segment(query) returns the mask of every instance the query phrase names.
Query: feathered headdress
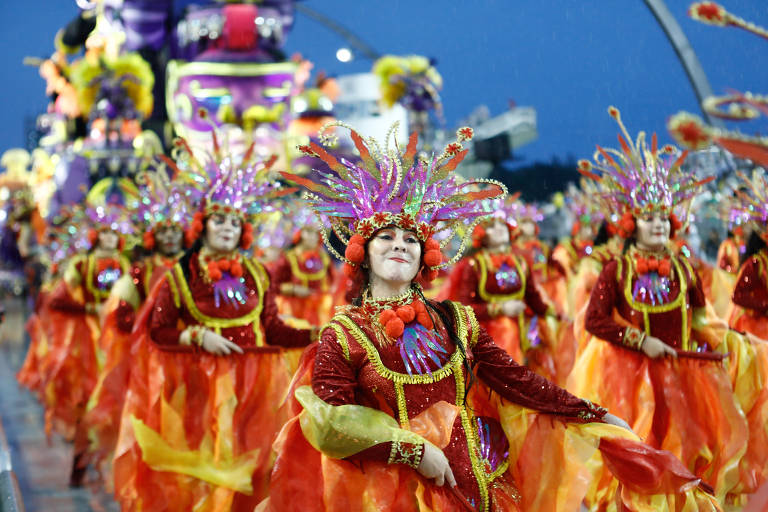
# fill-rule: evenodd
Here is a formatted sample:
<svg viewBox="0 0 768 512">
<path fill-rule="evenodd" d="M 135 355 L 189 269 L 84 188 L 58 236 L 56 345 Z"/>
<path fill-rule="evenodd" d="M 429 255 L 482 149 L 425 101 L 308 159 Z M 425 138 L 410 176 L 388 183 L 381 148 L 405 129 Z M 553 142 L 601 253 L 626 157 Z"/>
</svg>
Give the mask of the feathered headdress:
<svg viewBox="0 0 768 512">
<path fill-rule="evenodd" d="M 640 132 L 634 142 L 622 122 L 619 110 L 612 106 L 607 110 L 620 126 L 623 135 L 617 136 L 622 150 L 604 149 L 598 145 L 597 150 L 593 157 L 594 164 L 584 158 L 578 162 L 578 169 L 581 174 L 600 183 L 605 188 L 601 193 L 602 198 L 617 207 L 623 215 L 619 233 L 626 237 L 634 230 L 634 218 L 649 213 L 660 212 L 669 216 L 676 231 L 683 225 L 674 212 L 676 206 L 689 204 L 690 199 L 696 194 L 702 185 L 712 180 L 713 176 L 700 181 L 692 174 L 683 173 L 681 166 L 687 155 L 687 150 L 678 156 L 678 150 L 670 144 L 658 149 L 656 133 L 652 135 L 649 148 L 644 132 Z M 681 213 L 686 221 L 688 214 L 687 209 Z"/>
<path fill-rule="evenodd" d="M 739 187 L 735 189 L 735 196 L 733 200 L 728 202 L 727 217 L 730 226 L 751 222 L 757 225 L 760 233 L 767 233 L 765 227 L 768 220 L 768 178 L 763 170 L 756 168 L 749 177 L 741 172 L 737 172 L 740 182 Z"/>
<path fill-rule="evenodd" d="M 335 233 L 348 246 L 344 258 L 334 251 L 325 232 L 324 238 L 328 247 L 337 257 L 353 267 L 361 263 L 364 257 L 364 244 L 378 229 L 391 225 L 414 231 L 419 239 L 425 243 L 425 263 L 434 271 L 450 264 L 458 258 L 465 245 L 466 237 L 462 241 L 459 253 L 450 262 L 442 262 L 441 247 L 445 247 L 452 237 L 448 237 L 440 243 L 431 238 L 439 222 L 443 223 L 441 228 L 453 232 L 466 219 L 475 219 L 492 213 L 482 199 L 504 196 L 506 189 L 502 184 L 491 180 L 477 180 L 462 182 L 453 171 L 467 154 L 461 143 L 470 140 L 474 134 L 468 126 L 457 131 L 458 140 L 448 145 L 440 155 L 429 158 L 417 157 L 417 133 L 411 135 L 406 149 L 402 153 L 395 140 L 392 148 L 388 143 L 397 125 L 391 128 L 383 149 L 372 139 L 365 139 L 353 129 L 341 123 L 332 123 L 350 130 L 352 139 L 360 155 L 360 164 L 343 159 L 338 160 L 314 142 L 299 149 L 306 154 L 319 158 L 329 166 L 332 172 L 315 171 L 322 177 L 318 183 L 291 173 L 281 173 L 286 179 L 306 188 L 308 204 L 319 214 L 327 216 Z"/>
<path fill-rule="evenodd" d="M 234 154 L 220 145 L 215 131 L 212 131 L 213 143 L 213 152 L 199 150 L 195 153 L 183 138 L 174 140 L 173 160 L 166 157 L 161 157 L 174 171 L 177 180 L 186 187 L 185 193 L 189 201 L 196 206 L 198 210 L 187 232 L 187 244 L 192 243 L 202 231 L 204 218 L 214 213 L 231 214 L 239 216 L 243 222 L 242 248 L 248 248 L 253 241 L 252 224 L 254 217 L 269 210 L 268 206 L 271 200 L 295 192 L 297 188 L 286 188 L 271 179 L 270 170 L 277 157 L 263 161 L 255 154 L 253 142 L 242 155 Z"/>
<path fill-rule="evenodd" d="M 699 116 L 686 112 L 679 112 L 670 118 L 667 123 L 668 130 L 678 143 L 691 149 L 703 149 L 713 144 L 717 144 L 738 157 L 749 159 L 759 165 L 768 166 L 768 137 L 747 135 L 737 131 L 731 131 L 709 126 Z M 711 116 L 730 121 L 752 120 L 768 114 L 768 97 L 758 94 L 734 92 L 723 96 L 711 96 L 704 99 L 701 107 Z M 722 27 L 729 26 L 741 28 L 768 40 L 768 30 L 746 21 L 730 13 L 716 2 L 694 2 L 689 9 L 689 15 L 694 19 L 704 23 Z"/>
</svg>

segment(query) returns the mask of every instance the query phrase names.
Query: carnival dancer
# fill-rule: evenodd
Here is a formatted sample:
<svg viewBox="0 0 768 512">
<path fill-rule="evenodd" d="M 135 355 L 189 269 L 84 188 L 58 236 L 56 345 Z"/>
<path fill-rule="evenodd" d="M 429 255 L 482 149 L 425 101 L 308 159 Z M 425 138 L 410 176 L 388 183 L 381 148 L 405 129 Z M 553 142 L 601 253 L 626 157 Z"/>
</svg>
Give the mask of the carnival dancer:
<svg viewBox="0 0 768 512">
<path fill-rule="evenodd" d="M 534 204 L 520 201 L 515 204 L 514 217 L 516 221 L 514 228 L 514 248 L 527 259 L 532 271 L 532 277 L 546 297 L 557 308 L 553 298 L 555 295 L 554 284 L 560 277 L 560 273 L 551 260 L 551 247 L 539 238 L 540 228 L 538 224 L 544 220 L 544 213 Z"/>
<path fill-rule="evenodd" d="M 311 331 L 289 328 L 279 318 L 274 298 L 276 291 L 262 265 L 245 254 L 253 241 L 251 221 L 264 207 L 267 200 L 293 191 L 268 181 L 268 171 L 274 159 L 264 163 L 254 155 L 253 145 L 242 155 L 230 154 L 226 147 L 220 147 L 214 131 L 213 154 L 198 157 L 182 139 L 176 142 L 175 174 L 189 185 L 186 193 L 199 196 L 199 207 L 185 235 L 189 249 L 155 288 L 135 324 L 133 335 L 141 337 L 149 350 L 145 378 L 132 373 L 125 400 L 113 466 L 116 494 L 123 510 L 178 511 L 251 510 L 265 497 L 272 458 L 269 450 L 274 436 L 288 417 L 279 410 L 293 370 L 284 356 L 286 348 L 302 347 L 310 343 Z"/>
<path fill-rule="evenodd" d="M 506 351 L 514 360 L 524 364 L 528 363 L 529 350 L 536 350 L 538 356 L 544 356 L 544 352 L 537 352 L 541 345 L 555 344 L 556 325 L 554 308 L 543 299 L 532 276 L 531 267 L 527 259 L 513 250 L 511 242 L 517 220 L 513 216 L 516 210 L 514 202 L 505 203 L 497 200 L 490 207 L 494 212 L 493 216 L 477 224 L 472 232 L 473 245 L 477 251 L 458 262 L 452 272 L 450 298 L 473 308 L 475 316 L 497 345 Z M 555 369 L 551 357 L 537 357 L 532 362 L 546 377 L 555 378 Z M 549 326 L 545 325 L 550 316 Z"/>
<path fill-rule="evenodd" d="M 341 163 L 316 144 L 302 150 L 325 161 L 333 170 L 319 183 L 285 173 L 285 177 L 308 188 L 310 205 L 330 218 L 334 231 L 346 243 L 345 268 L 361 288 L 356 303 L 338 313 L 323 331 L 314 356 L 308 351 L 308 367 L 313 366 L 310 386 L 301 386 L 294 392 L 302 413 L 285 426 L 276 444 L 278 454 L 271 481 L 269 499 L 260 505 L 259 511 L 398 510 L 577 510 L 583 488 L 578 457 L 594 454 L 595 444 L 577 454 L 565 449 L 565 435 L 584 449 L 599 431 L 605 436 L 599 445 L 618 473 L 625 469 L 627 442 L 637 449 L 635 462 L 647 462 L 658 470 L 675 461 L 662 454 L 629 439 L 633 434 L 615 425 L 624 423 L 599 407 L 571 395 L 517 363 L 496 345 L 479 325 L 471 308 L 450 302 L 438 303 L 424 299 L 414 280 L 419 273 L 431 277 L 444 262 L 440 245 L 432 236 L 439 221 L 453 234 L 460 223 L 490 213 L 482 199 L 501 196 L 504 187 L 491 181 L 459 183 L 452 172 L 466 153 L 461 143 L 473 135 L 469 128 L 459 130 L 459 139 L 436 158 L 415 160 L 417 139 L 413 134 L 404 153 L 389 144 L 383 148 L 351 131 L 361 156 L 362 164 Z M 636 477 L 621 506 L 633 506 L 648 487 Z M 694 493 L 687 495 L 693 508 L 698 495 L 704 511 L 710 498 Z M 697 481 L 679 473 L 674 486 Z M 307 375 L 296 374 L 295 381 L 301 384 Z M 654 490 L 664 492 L 670 487 L 662 484 Z M 612 424 L 584 422 L 601 420 Z"/>
<path fill-rule="evenodd" d="M 748 219 L 739 207 L 741 202 L 737 198 L 724 197 L 721 212 L 721 217 L 728 227 L 727 237 L 723 240 L 718 249 L 716 264 L 712 272 L 713 276 L 711 286 L 710 300 L 718 316 L 724 319 L 729 319 L 732 313 L 732 306 L 731 299 L 742 260 L 746 258 L 746 252 L 750 231 L 748 225 Z"/>
<path fill-rule="evenodd" d="M 726 369 L 721 363 L 728 348 L 724 340 L 737 333 L 723 333 L 708 323 L 705 300 L 700 280 L 686 258 L 670 249 L 669 241 L 683 224 L 674 211 L 688 212 L 684 206 L 708 180 L 697 181 L 694 175 L 680 171 L 686 152 L 675 159 L 676 148 L 669 146 L 658 149 L 655 133 L 649 147 L 642 131 L 634 142 L 622 123 L 618 109 L 610 106 L 609 113 L 621 127 L 620 150 L 598 148 L 594 165 L 585 159 L 579 162 L 579 172 L 600 182 L 610 192 L 613 202 L 622 206 L 622 231 L 629 235 L 623 256 L 605 265 L 593 290 L 586 315 L 585 327 L 594 336 L 577 361 L 569 381 L 569 389 L 592 400 L 599 401 L 615 414 L 627 419 L 635 431 L 652 446 L 671 451 L 695 474 L 713 486 L 719 500 L 730 499 L 739 487 L 738 465 L 747 447 L 747 425 Z M 611 487 L 605 485 L 591 493 L 593 504 L 605 504 L 612 499 Z"/>
<path fill-rule="evenodd" d="M 292 246 L 282 253 L 272 270 L 271 275 L 280 292 L 277 302 L 280 313 L 287 316 L 304 319 L 312 325 L 323 325 L 333 316 L 333 286 L 335 282 L 334 266 L 331 259 L 323 248 L 321 219 L 307 208 L 294 205 L 291 213 L 293 229 Z"/>
<path fill-rule="evenodd" d="M 102 327 L 99 345 L 105 356 L 104 365 L 100 373 L 96 387 L 91 395 L 83 421 L 88 434 L 90 455 L 88 462 L 98 467 L 107 486 L 111 490 L 111 472 L 109 466 L 117 439 L 123 403 L 132 368 L 146 363 L 146 346 L 141 344 L 141 338 L 130 336 L 139 309 L 145 302 L 153 287 L 180 258 L 183 248 L 183 237 L 189 215 L 186 197 L 180 182 L 171 182 L 164 165 L 153 170 L 147 169 L 138 175 L 140 201 L 136 202 L 136 216 L 145 227 L 142 246 L 151 254 L 131 266 L 130 272 L 122 276 L 113 287 L 109 298 L 104 306 Z"/>
<path fill-rule="evenodd" d="M 85 472 L 83 456 L 87 448 L 87 438 L 82 419 L 88 399 L 95 386 L 103 360 L 103 354 L 98 344 L 100 333 L 100 310 L 115 282 L 130 269 L 130 261 L 121 254 L 125 238 L 133 229 L 123 207 L 114 204 L 87 207 L 86 215 L 91 224 L 88 236 L 91 249 L 86 253 L 80 253 L 71 259 L 62 279 L 50 298 L 49 307 L 50 344 L 49 361 L 45 366 L 43 403 L 45 410 L 47 431 L 54 430 L 76 444 L 70 485 L 80 485 Z"/>
</svg>

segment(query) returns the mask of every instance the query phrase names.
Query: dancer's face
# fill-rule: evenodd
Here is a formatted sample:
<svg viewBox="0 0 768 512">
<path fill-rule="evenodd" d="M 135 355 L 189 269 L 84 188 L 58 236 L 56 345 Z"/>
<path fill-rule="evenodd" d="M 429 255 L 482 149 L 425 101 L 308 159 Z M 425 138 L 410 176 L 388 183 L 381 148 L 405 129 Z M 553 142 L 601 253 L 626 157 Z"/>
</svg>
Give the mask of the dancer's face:
<svg viewBox="0 0 768 512">
<path fill-rule="evenodd" d="M 519 227 L 521 235 L 525 238 L 533 238 L 536 234 L 536 226 L 534 222 L 529 219 L 522 219 L 519 223 Z"/>
<path fill-rule="evenodd" d="M 670 222 L 668 216 L 658 212 L 651 214 L 647 214 L 637 218 L 636 223 L 636 228 L 637 246 L 642 249 L 655 250 L 659 250 L 664 248 L 669 240 L 670 232 Z"/>
<path fill-rule="evenodd" d="M 377 232 L 369 242 L 367 246 L 367 257 L 372 279 L 378 279 L 395 285 L 410 284 L 416 276 L 420 266 L 421 250 L 421 245 L 419 240 L 413 232 L 396 227 L 387 227 Z"/>
<path fill-rule="evenodd" d="M 205 245 L 210 249 L 217 252 L 228 252 L 232 251 L 238 246 L 242 230 L 242 223 L 239 217 L 233 214 L 212 214 L 206 221 Z"/>
<path fill-rule="evenodd" d="M 485 228 L 485 243 L 487 248 L 491 249 L 495 249 L 509 244 L 510 240 L 509 228 L 505 222 L 501 219 L 495 218 L 492 223 Z"/>
<path fill-rule="evenodd" d="M 106 231 L 100 231 L 98 235 L 98 240 L 99 248 L 110 251 L 116 250 L 119 244 L 119 235 L 113 231 L 108 230 Z"/>
<path fill-rule="evenodd" d="M 182 246 L 182 232 L 180 228 L 176 226 L 164 226 L 157 229 L 154 233 L 157 249 L 163 256 L 170 256 L 180 253 Z"/>
</svg>

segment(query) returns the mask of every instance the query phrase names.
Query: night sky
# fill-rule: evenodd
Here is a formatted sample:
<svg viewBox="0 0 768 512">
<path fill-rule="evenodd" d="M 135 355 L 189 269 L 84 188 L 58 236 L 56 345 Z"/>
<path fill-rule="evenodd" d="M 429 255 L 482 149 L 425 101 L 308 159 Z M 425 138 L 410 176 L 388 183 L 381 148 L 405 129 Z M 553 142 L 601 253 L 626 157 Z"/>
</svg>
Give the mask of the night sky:
<svg viewBox="0 0 768 512">
<path fill-rule="evenodd" d="M 435 58 L 445 81 L 442 96 L 448 127 L 453 126 L 479 104 L 486 104 L 494 115 L 502 112 L 510 101 L 538 109 L 539 140 L 521 149 L 514 166 L 538 160 L 590 157 L 596 143 L 614 145 L 617 128 L 605 111 L 609 104 L 620 108 L 630 131 L 659 131 L 662 141 L 670 140 L 664 125 L 667 117 L 682 109 L 699 113 L 694 92 L 670 44 L 642 0 L 579 1 L 571 0 L 487 0 L 472 2 L 420 1 L 307 1 L 303 4 L 330 17 L 351 30 L 380 53 L 420 54 Z M 74 0 L 0 1 L 3 81 L 0 85 L 3 106 L 0 151 L 24 144 L 24 120 L 41 112 L 46 103 L 44 84 L 36 69 L 22 66 L 23 56 L 45 56 L 51 53 L 54 34 L 78 12 Z M 714 91 L 721 94 L 729 89 L 768 93 L 768 42 L 739 29 L 713 27 L 693 21 L 685 14 L 690 1 L 666 0 L 698 55 Z M 334 74 L 369 71 L 372 63 L 360 57 L 345 65 L 335 59 L 336 49 L 347 44 L 338 36 L 316 22 L 299 14 L 286 49 L 288 53 L 299 52 L 316 63 L 315 69 Z M 768 26 L 768 4 L 763 0 L 723 0 L 726 9 L 761 26 Z M 768 121 L 740 125 L 744 131 L 768 133 Z"/>
</svg>

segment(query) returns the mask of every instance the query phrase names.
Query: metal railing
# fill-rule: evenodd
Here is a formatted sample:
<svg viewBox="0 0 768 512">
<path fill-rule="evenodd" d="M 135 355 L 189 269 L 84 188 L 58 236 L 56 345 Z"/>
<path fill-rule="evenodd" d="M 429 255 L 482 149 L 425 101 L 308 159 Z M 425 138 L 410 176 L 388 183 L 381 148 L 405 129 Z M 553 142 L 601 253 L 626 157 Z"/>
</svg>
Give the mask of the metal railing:
<svg viewBox="0 0 768 512">
<path fill-rule="evenodd" d="M 0 418 L 0 512 L 24 512 L 24 507 L 17 479 L 12 468 L 10 451 L 2 424 L 2 420 Z"/>
</svg>

